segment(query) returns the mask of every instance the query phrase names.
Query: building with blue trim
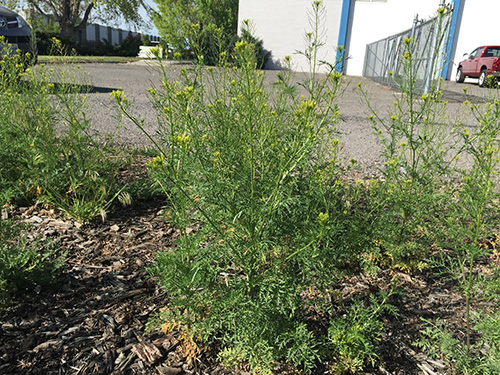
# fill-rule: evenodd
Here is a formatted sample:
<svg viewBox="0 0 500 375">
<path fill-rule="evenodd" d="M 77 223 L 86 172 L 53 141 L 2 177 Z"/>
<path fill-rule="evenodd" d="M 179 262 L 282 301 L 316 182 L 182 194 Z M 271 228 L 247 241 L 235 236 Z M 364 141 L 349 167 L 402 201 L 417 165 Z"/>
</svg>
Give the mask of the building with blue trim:
<svg viewBox="0 0 500 375">
<path fill-rule="evenodd" d="M 422 20 L 432 19 L 443 0 L 323 0 L 325 12 L 322 16 L 322 27 L 321 32 L 325 41 L 325 47 L 318 59 L 334 63 L 341 57 L 337 50 L 337 46 L 343 46 L 345 58 L 339 68 L 347 75 L 362 75 L 366 45 L 411 28 L 416 15 Z M 252 21 L 254 34 L 264 42 L 264 48 L 272 52 L 272 59 L 267 68 L 281 68 L 281 61 L 287 56 L 292 56 L 295 71 L 307 71 L 308 67 L 304 56 L 296 53 L 305 49 L 305 33 L 310 32 L 311 28 L 308 17 L 312 9 L 312 0 L 239 0 L 239 22 L 248 19 Z M 491 44 L 500 45 L 500 36 L 496 31 L 496 19 L 500 9 L 500 2 L 488 0 L 446 0 L 445 5 L 453 9 L 452 21 L 446 48 L 446 60 L 442 74 L 447 79 L 454 76 L 457 63 L 463 59 L 463 55 L 482 45 Z"/>
</svg>

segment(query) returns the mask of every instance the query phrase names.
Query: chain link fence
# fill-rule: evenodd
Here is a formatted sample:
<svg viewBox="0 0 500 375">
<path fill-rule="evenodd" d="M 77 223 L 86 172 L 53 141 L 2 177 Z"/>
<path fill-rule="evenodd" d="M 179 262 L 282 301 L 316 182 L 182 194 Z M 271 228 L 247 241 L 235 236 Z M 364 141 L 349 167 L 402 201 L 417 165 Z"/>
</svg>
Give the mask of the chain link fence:
<svg viewBox="0 0 500 375">
<path fill-rule="evenodd" d="M 447 12 L 441 17 L 433 18 L 425 22 L 419 21 L 416 15 L 413 28 L 367 45 L 363 71 L 363 76 L 385 85 L 397 88 L 405 74 L 405 66 L 402 56 L 406 51 L 405 38 L 413 38 L 413 60 L 412 64 L 413 74 L 417 91 L 428 92 L 432 81 L 440 76 L 445 61 L 447 40 L 448 40 L 452 12 Z"/>
</svg>

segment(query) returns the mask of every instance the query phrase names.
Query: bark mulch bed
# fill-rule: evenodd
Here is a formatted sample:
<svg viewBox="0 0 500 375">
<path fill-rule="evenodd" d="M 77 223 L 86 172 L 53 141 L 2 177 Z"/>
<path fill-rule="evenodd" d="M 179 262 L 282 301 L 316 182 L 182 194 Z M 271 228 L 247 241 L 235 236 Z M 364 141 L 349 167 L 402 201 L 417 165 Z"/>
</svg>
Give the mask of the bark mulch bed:
<svg viewBox="0 0 500 375">
<path fill-rule="evenodd" d="M 188 364 L 174 334 L 165 336 L 160 330 L 145 334 L 145 325 L 152 316 L 168 303 L 168 297 L 147 274 L 146 270 L 159 250 L 169 248 L 178 233 L 163 220 L 161 213 L 163 200 L 152 199 L 112 213 L 104 223 L 96 222 L 81 227 L 59 214 L 37 207 L 18 209 L 12 214 L 31 224 L 27 235 L 30 239 L 53 238 L 66 254 L 62 286 L 55 291 L 38 287 L 16 296 L 7 310 L 0 311 L 0 374 L 227 374 L 216 362 L 214 353 L 207 350 L 194 363 Z M 399 310 L 399 317 L 384 317 L 388 332 L 379 346 L 383 361 L 365 374 L 451 374 L 445 363 L 428 358 L 412 345 L 418 336 L 422 317 L 433 319 L 439 317 L 456 329 L 457 334 L 463 334 L 464 320 L 464 302 L 455 285 L 431 274 L 408 275 L 387 269 L 374 278 L 361 275 L 344 279 L 340 289 L 345 298 L 359 297 L 387 287 L 394 276 L 399 276 L 399 287 L 403 292 L 392 301 Z M 325 373 L 323 368 L 316 373 Z"/>
</svg>

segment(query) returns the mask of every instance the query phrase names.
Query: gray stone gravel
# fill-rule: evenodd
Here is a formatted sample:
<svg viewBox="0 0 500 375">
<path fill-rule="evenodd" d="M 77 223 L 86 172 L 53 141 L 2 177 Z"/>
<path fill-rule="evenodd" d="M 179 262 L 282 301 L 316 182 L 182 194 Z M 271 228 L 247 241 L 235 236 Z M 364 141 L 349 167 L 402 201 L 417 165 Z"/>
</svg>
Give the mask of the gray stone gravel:
<svg viewBox="0 0 500 375">
<path fill-rule="evenodd" d="M 95 63 L 82 65 L 81 70 L 85 71 L 94 87 L 88 98 L 90 106 L 87 114 L 96 129 L 104 133 L 113 131 L 117 123 L 117 108 L 108 95 L 113 91 L 122 88 L 130 100 L 133 112 L 144 120 L 145 129 L 154 134 L 157 128 L 156 116 L 146 90 L 152 86 L 161 84 L 161 77 L 155 66 L 145 61 L 123 64 L 111 64 Z M 378 164 L 381 148 L 378 138 L 374 135 L 368 116 L 372 113 L 357 90 L 357 85 L 360 81 L 368 94 L 372 108 L 382 117 L 388 116 L 398 93 L 393 90 L 362 77 L 345 76 L 346 89 L 339 101 L 341 116 L 339 127 L 345 158 L 355 158 L 362 167 L 370 169 Z M 467 80 L 465 84 L 458 84 L 454 82 L 444 82 L 444 99 L 448 102 L 447 112 L 449 124 L 463 122 L 466 127 L 473 129 L 475 125 L 473 117 L 463 104 L 465 98 L 463 87 L 467 86 L 470 97 L 474 102 L 483 103 L 490 97 L 499 94 L 487 89 L 479 88 L 476 80 Z M 139 129 L 128 121 L 123 121 L 118 137 L 125 143 L 137 146 L 144 146 L 150 144 Z M 182 65 L 171 63 L 168 70 L 173 79 L 177 79 Z M 275 79 L 276 71 L 266 71 L 266 78 L 270 83 Z"/>
</svg>

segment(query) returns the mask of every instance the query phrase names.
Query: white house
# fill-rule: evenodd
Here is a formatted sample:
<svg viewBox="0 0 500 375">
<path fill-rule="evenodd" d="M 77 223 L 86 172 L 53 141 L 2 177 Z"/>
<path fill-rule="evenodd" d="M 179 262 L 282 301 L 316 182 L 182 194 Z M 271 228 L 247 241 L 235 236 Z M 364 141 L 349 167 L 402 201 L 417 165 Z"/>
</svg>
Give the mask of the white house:
<svg viewBox="0 0 500 375">
<path fill-rule="evenodd" d="M 443 76 L 449 79 L 454 73 L 457 63 L 463 59 L 463 54 L 471 51 L 478 46 L 489 44 L 500 44 L 500 36 L 497 31 L 497 19 L 500 12 L 500 1 L 495 0 L 330 0 L 322 0 L 326 11 L 324 20 L 326 48 L 321 58 L 335 63 L 337 46 L 344 46 L 345 54 L 349 59 L 343 63 L 343 72 L 350 75 L 362 75 L 366 45 L 411 28 L 416 14 L 421 19 L 428 19 L 434 16 L 442 3 L 450 7 L 453 11 L 447 49 L 447 59 L 449 63 L 444 65 Z M 293 57 L 296 70 L 306 70 L 305 58 L 294 53 L 304 49 L 304 34 L 312 30 L 307 16 L 312 8 L 312 0 L 239 0 L 239 23 L 248 18 L 252 23 L 255 35 L 264 41 L 264 48 L 272 52 L 272 60 L 267 68 L 279 68 L 284 57 L 288 55 Z"/>
</svg>

